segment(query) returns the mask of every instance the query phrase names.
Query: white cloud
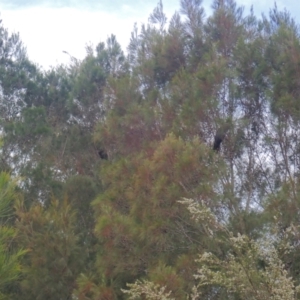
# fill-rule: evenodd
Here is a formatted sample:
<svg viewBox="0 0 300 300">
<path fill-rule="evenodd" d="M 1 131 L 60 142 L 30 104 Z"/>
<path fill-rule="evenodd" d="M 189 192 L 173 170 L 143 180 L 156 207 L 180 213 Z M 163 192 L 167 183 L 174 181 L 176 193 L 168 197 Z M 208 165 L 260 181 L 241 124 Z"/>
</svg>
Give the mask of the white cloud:
<svg viewBox="0 0 300 300">
<path fill-rule="evenodd" d="M 88 43 L 97 44 L 101 41 L 105 41 L 110 34 L 115 34 L 124 51 L 128 45 L 132 29 L 135 22 L 139 25 L 146 22 L 155 5 L 143 5 L 143 8 L 126 5 L 121 6 L 115 13 L 101 11 L 81 10 L 73 8 L 62 8 L 58 9 L 43 7 L 35 7 L 18 10 L 3 10 L 1 14 L 5 28 L 6 27 L 11 31 L 19 32 L 23 41 L 27 47 L 28 53 L 31 59 L 46 67 L 60 63 L 65 63 L 69 61 L 69 57 L 61 51 L 67 51 L 71 55 L 80 59 L 84 57 L 85 53 L 85 45 Z M 167 15 L 170 17 L 175 10 L 167 6 Z"/>
<path fill-rule="evenodd" d="M 60 63 L 67 63 L 70 57 L 62 52 L 66 51 L 76 58 L 82 59 L 85 55 L 85 45 L 88 43 L 97 44 L 101 41 L 105 41 L 110 34 L 115 34 L 124 51 L 129 42 L 132 29 L 135 22 L 139 25 L 142 23 L 146 23 L 150 14 L 159 0 L 127 0 L 124 4 L 120 5 L 114 9 L 112 4 L 105 10 L 92 9 L 64 8 L 54 8 L 43 6 L 10 10 L 6 9 L 0 4 L 1 17 L 3 20 L 3 25 L 11 31 L 20 32 L 21 38 L 27 47 L 30 59 L 46 67 Z M 254 12 L 259 15 L 263 12 L 268 13 L 269 9 L 273 7 L 274 2 L 270 0 L 237 0 L 238 5 L 245 5 L 245 13 L 247 14 L 251 5 L 254 4 Z M 277 0 L 277 5 L 280 10 L 285 7 L 291 12 L 293 16 L 300 14 L 300 9 L 299 5 L 295 4 L 295 0 Z M 180 0 L 164 0 L 164 9 L 169 19 L 175 10 L 179 10 Z M 202 2 L 208 16 L 211 12 L 210 6 L 213 0 L 205 0 Z"/>
<path fill-rule="evenodd" d="M 88 43 L 97 44 L 101 41 L 105 41 L 110 34 L 115 34 L 124 51 L 129 42 L 131 32 L 136 21 L 139 24 L 146 22 L 153 7 L 139 11 L 126 6 L 123 9 L 128 12 L 120 19 L 120 10 L 118 14 L 96 11 L 81 10 L 70 8 L 52 9 L 54 8 L 37 7 L 18 10 L 6 10 L 2 11 L 1 16 L 4 25 L 11 32 L 19 32 L 22 40 L 27 47 L 30 58 L 46 67 L 60 63 L 64 63 L 69 61 L 69 57 L 61 51 L 66 51 L 75 57 L 80 59 L 84 57 L 85 53 L 85 45 Z"/>
</svg>

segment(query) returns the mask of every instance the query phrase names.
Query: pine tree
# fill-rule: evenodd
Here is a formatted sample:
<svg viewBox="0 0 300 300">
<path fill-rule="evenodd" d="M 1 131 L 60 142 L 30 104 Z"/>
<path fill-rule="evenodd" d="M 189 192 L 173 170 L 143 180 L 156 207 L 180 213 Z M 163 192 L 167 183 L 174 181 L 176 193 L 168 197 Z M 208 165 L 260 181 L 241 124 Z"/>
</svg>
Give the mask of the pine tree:
<svg viewBox="0 0 300 300">
<path fill-rule="evenodd" d="M 0 175 L 0 299 L 7 299 L 14 294 L 13 285 L 19 277 L 23 271 L 21 263 L 22 255 L 23 257 L 27 250 L 23 250 L 17 247 L 15 241 L 17 237 L 18 233 L 15 228 L 11 225 L 9 221 L 13 216 L 13 207 L 14 201 L 16 201 L 18 197 L 16 186 L 17 182 L 11 179 L 7 173 L 1 172 Z"/>
</svg>

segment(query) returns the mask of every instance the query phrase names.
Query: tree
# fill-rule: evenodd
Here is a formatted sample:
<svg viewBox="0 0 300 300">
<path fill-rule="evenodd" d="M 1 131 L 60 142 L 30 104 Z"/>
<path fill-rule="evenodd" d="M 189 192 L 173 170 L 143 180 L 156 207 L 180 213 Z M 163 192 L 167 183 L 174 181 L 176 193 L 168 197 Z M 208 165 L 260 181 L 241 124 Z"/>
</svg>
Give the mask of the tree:
<svg viewBox="0 0 300 300">
<path fill-rule="evenodd" d="M 287 12 L 279 12 L 275 5 L 268 16 L 256 17 L 252 9 L 248 15 L 234 0 L 212 0 L 212 13 L 206 17 L 201 0 L 181 0 L 180 7 L 168 24 L 161 1 L 151 14 L 148 23 L 134 27 L 126 57 L 113 34 L 95 47 L 88 45 L 86 56 L 82 61 L 72 57 L 70 66 L 59 66 L 48 71 L 42 71 L 27 59 L 25 50 L 18 35 L 10 33 L 0 25 L 0 122 L 3 144 L 0 169 L 22 177 L 18 188 L 24 199 L 17 204 L 17 227 L 21 234 L 16 236 L 12 242 L 31 250 L 23 259 L 26 271 L 16 284 L 6 286 L 3 294 L 11 291 L 19 283 L 18 299 L 59 298 L 90 299 L 162 298 L 185 299 L 188 293 L 192 298 L 219 299 L 266 299 L 290 297 L 299 299 L 296 287 L 299 283 L 299 167 L 300 161 L 299 124 L 299 81 L 300 41 L 299 28 Z M 195 200 L 187 203 L 194 211 L 194 220 L 177 200 L 183 197 Z M 131 292 L 122 294 L 127 282 L 131 285 Z M 4 219 L 3 224 L 13 224 L 14 218 Z"/>
<path fill-rule="evenodd" d="M 8 299 L 9 295 L 12 294 L 12 290 L 10 288 L 11 284 L 15 282 L 20 276 L 22 271 L 21 260 L 23 255 L 27 252 L 17 247 L 15 242 L 18 233 L 14 227 L 10 225 L 8 221 L 13 215 L 13 206 L 14 202 L 18 197 L 16 190 L 16 182 L 12 180 L 7 173 L 1 172 L 0 175 L 0 299 Z"/>
<path fill-rule="evenodd" d="M 199 266 L 195 276 L 197 283 L 190 292 L 188 299 L 200 299 L 203 297 L 211 297 L 221 299 L 251 299 L 255 300 L 274 299 L 288 299 L 292 300 L 297 299 L 300 287 L 295 285 L 293 279 L 289 277 L 274 245 L 271 240 L 266 239 L 265 241 L 257 242 L 248 238 L 247 236 L 238 234 L 236 237 L 226 228 L 210 210 L 206 205 L 190 199 L 182 199 L 181 203 L 187 205 L 193 219 L 206 225 L 207 233 L 211 239 L 217 239 L 219 243 L 226 244 L 227 252 L 224 257 L 220 258 L 211 252 L 201 252 L 196 262 Z M 129 294 L 129 299 L 171 299 L 172 291 L 167 288 L 148 281 L 138 281 L 133 284 L 128 284 L 129 290 L 123 290 L 124 294 Z M 210 293 L 207 295 L 207 287 L 210 287 Z"/>
<path fill-rule="evenodd" d="M 78 243 L 78 237 L 75 233 L 75 214 L 71 207 L 66 200 L 60 203 L 54 199 L 47 210 L 40 204 L 36 204 L 27 210 L 21 201 L 17 204 L 16 209 L 17 220 L 16 225 L 20 234 L 18 240 L 19 244 L 29 250 L 24 259 L 24 275 L 20 281 L 21 291 L 20 299 L 70 299 L 73 290 L 75 286 L 75 280 L 79 273 L 82 266 L 81 253 Z"/>
<path fill-rule="evenodd" d="M 95 229 L 97 239 L 100 246 L 97 259 L 97 269 L 100 280 L 93 284 L 98 284 L 98 293 L 94 291 L 92 299 L 99 297 L 100 290 L 110 289 L 111 299 L 121 298 L 120 288 L 125 287 L 125 282 L 131 282 L 138 278 L 149 277 L 159 282 L 167 282 L 173 287 L 177 285 L 176 291 L 177 299 L 181 299 L 187 286 L 191 285 L 193 266 L 189 263 L 199 248 L 205 247 L 206 240 L 195 236 L 195 232 L 204 230 L 189 220 L 187 215 L 176 201 L 180 195 L 185 196 L 192 195 L 208 203 L 211 208 L 217 211 L 218 206 L 214 199 L 215 195 L 212 187 L 218 175 L 217 168 L 210 157 L 211 150 L 206 148 L 198 139 L 185 143 L 181 138 L 177 138 L 173 135 L 168 135 L 166 139 L 154 145 L 153 149 L 138 155 L 134 154 L 103 166 L 102 175 L 105 190 L 103 194 L 99 195 L 93 204 L 96 214 L 97 223 Z M 87 284 L 82 284 L 81 289 L 76 293 L 83 295 Z M 174 275 L 176 270 L 182 275 Z"/>
</svg>

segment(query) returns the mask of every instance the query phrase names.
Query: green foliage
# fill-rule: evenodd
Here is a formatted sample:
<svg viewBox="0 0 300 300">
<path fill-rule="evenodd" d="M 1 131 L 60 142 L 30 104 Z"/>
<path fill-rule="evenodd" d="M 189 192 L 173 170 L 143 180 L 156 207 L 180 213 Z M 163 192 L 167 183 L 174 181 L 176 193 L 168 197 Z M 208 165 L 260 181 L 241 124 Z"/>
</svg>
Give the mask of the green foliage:
<svg viewBox="0 0 300 300">
<path fill-rule="evenodd" d="M 41 107 L 37 108 L 29 108 L 25 109 L 22 113 L 23 119 L 24 121 L 16 124 L 13 130 L 16 135 L 19 135 L 26 139 L 26 138 L 29 139 L 36 136 L 38 137 L 42 135 L 47 135 L 50 129 L 47 125 L 45 120 L 46 114 L 45 110 Z"/>
<path fill-rule="evenodd" d="M 19 232 L 19 243 L 29 250 L 24 259 L 24 275 L 20 283 L 22 292 L 22 299 L 68 299 L 72 292 L 78 272 L 80 264 L 82 263 L 80 249 L 78 245 L 78 238 L 74 232 L 75 226 L 75 214 L 66 200 L 61 203 L 54 199 L 47 210 L 40 204 L 33 205 L 28 211 L 21 202 L 17 204 L 16 208 L 17 220 L 16 225 Z"/>
<path fill-rule="evenodd" d="M 187 283 L 181 277 L 173 278 L 173 271 L 168 266 L 173 266 L 174 270 L 183 268 L 180 262 L 182 256 L 188 254 L 191 259 L 196 250 L 204 241 L 194 235 L 200 228 L 191 222 L 188 217 L 176 202 L 178 195 L 186 196 L 193 195 L 202 199 L 215 209 L 217 204 L 210 201 L 214 196 L 212 185 L 217 177 L 217 171 L 208 161 L 210 151 L 196 139 L 190 142 L 184 142 L 181 138 L 177 138 L 173 135 L 169 135 L 166 139 L 159 143 L 155 144 L 155 151 L 119 160 L 112 164 L 103 167 L 102 176 L 104 182 L 105 192 L 94 201 L 93 206 L 96 212 L 96 234 L 102 247 L 98 257 L 98 269 L 103 276 L 107 284 L 112 286 L 116 294 L 124 284 L 147 274 L 159 281 L 169 282 L 173 286 L 179 283 L 178 294 L 182 296 Z M 127 257 L 121 262 L 115 263 L 119 257 Z M 188 274 L 183 274 L 186 279 Z M 163 267 L 162 263 L 168 265 Z"/>
<path fill-rule="evenodd" d="M 234 0 L 213 0 L 211 14 L 206 16 L 201 0 L 181 0 L 179 11 L 167 22 L 161 0 L 150 15 L 148 23 L 134 27 L 126 56 L 114 35 L 95 46 L 86 46 L 86 57 L 81 61 L 72 56 L 70 65 L 43 71 L 29 61 L 18 34 L 10 34 L 0 23 L 0 127 L 3 143 L 0 154 L 0 168 L 19 178 L 18 190 L 23 199 L 17 205 L 17 223 L 9 210 L 13 204 L 10 200 L 0 202 L 6 210 L 2 213 L 3 244 L 0 238 L 0 253 L 18 254 L 17 245 L 30 250 L 23 259 L 25 273 L 16 281 L 4 283 L 3 293 L 18 299 L 146 299 L 186 299 L 188 294 L 193 299 L 294 299 L 299 279 L 299 169 L 300 165 L 299 78 L 300 38 L 299 28 L 287 12 L 279 12 L 275 5 L 268 16 L 256 17 L 252 9 L 248 15 Z M 15 189 L 7 175 L 0 175 L 0 197 L 14 194 Z M 194 199 L 189 205 L 193 218 L 177 200 L 183 197 Z M 10 267 L 14 275 L 19 273 L 18 255 Z M 219 151 L 213 151 L 215 139 L 222 136 Z M 132 288 L 124 294 L 121 290 L 128 282 Z"/>
<path fill-rule="evenodd" d="M 255 242 L 244 235 L 233 236 L 222 223 L 221 224 L 206 205 L 200 204 L 196 201 L 188 199 L 184 199 L 181 203 L 187 205 L 193 219 L 200 223 L 204 222 L 207 227 L 207 234 L 213 239 L 218 239 L 217 234 L 219 230 L 224 233 L 223 237 L 218 242 L 227 244 L 228 250 L 225 256 L 221 259 L 212 253 L 208 252 L 201 253 L 196 261 L 200 267 L 194 276 L 197 282 L 196 286 L 190 291 L 188 299 L 200 299 L 203 297 L 211 297 L 207 293 L 207 287 L 211 287 L 211 294 L 219 297 L 223 294 L 221 290 L 225 290 L 225 299 L 251 299 L 255 300 L 274 299 L 297 299 L 297 295 L 299 291 L 299 286 L 296 287 L 292 278 L 288 276 L 288 273 L 278 255 L 278 253 L 271 240 Z M 128 299 L 176 299 L 168 297 L 173 293 L 162 285 L 156 285 L 152 282 L 146 281 L 137 281 L 133 284 L 128 284 L 129 290 L 123 290 L 123 292 L 130 295 Z"/>
<path fill-rule="evenodd" d="M 12 217 L 12 206 L 17 197 L 16 190 L 16 182 L 13 181 L 7 173 L 0 172 L 0 221 L 1 219 L 0 228 L 0 299 L 7 299 L 6 297 L 9 293 L 8 286 L 19 278 L 22 270 L 21 264 L 20 262 L 22 257 L 27 251 L 15 248 L 14 241 L 16 239 L 17 231 L 11 226 L 7 224 L 8 217 Z"/>
<path fill-rule="evenodd" d="M 101 190 L 100 186 L 88 176 L 82 176 L 78 175 L 70 178 L 66 183 L 64 187 L 64 193 L 67 198 L 70 199 L 70 204 L 73 209 L 79 213 L 76 214 L 75 227 L 75 232 L 78 237 L 78 242 L 81 248 L 81 253 L 80 253 L 82 261 L 84 261 L 84 269 L 87 270 L 93 269 L 95 265 L 97 244 L 97 241 L 94 234 L 95 222 L 94 212 L 91 206 L 91 202 L 94 200 Z"/>
</svg>

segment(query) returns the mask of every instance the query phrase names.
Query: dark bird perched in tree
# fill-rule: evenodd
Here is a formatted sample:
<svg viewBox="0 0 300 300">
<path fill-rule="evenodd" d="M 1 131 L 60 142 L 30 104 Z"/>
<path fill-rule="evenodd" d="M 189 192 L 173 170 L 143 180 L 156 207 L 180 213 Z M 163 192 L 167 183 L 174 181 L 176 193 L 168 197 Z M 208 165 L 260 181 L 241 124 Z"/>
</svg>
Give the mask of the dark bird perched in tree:
<svg viewBox="0 0 300 300">
<path fill-rule="evenodd" d="M 228 130 L 229 130 L 230 126 L 229 121 L 227 121 L 224 125 L 217 130 L 216 134 L 214 139 L 213 150 L 217 151 L 221 150 L 220 149 L 221 144 L 225 137 Z"/>
<path fill-rule="evenodd" d="M 259 132 L 259 126 L 258 122 L 254 120 L 252 123 L 251 129 L 253 133 L 257 136 L 258 136 Z"/>
<path fill-rule="evenodd" d="M 213 150 L 218 151 L 220 150 L 220 147 L 223 140 L 225 136 L 226 135 L 219 134 L 217 132 L 214 139 Z"/>
<path fill-rule="evenodd" d="M 108 160 L 108 156 L 106 152 L 102 149 L 98 151 L 98 153 L 101 159 L 106 160 Z"/>
</svg>

